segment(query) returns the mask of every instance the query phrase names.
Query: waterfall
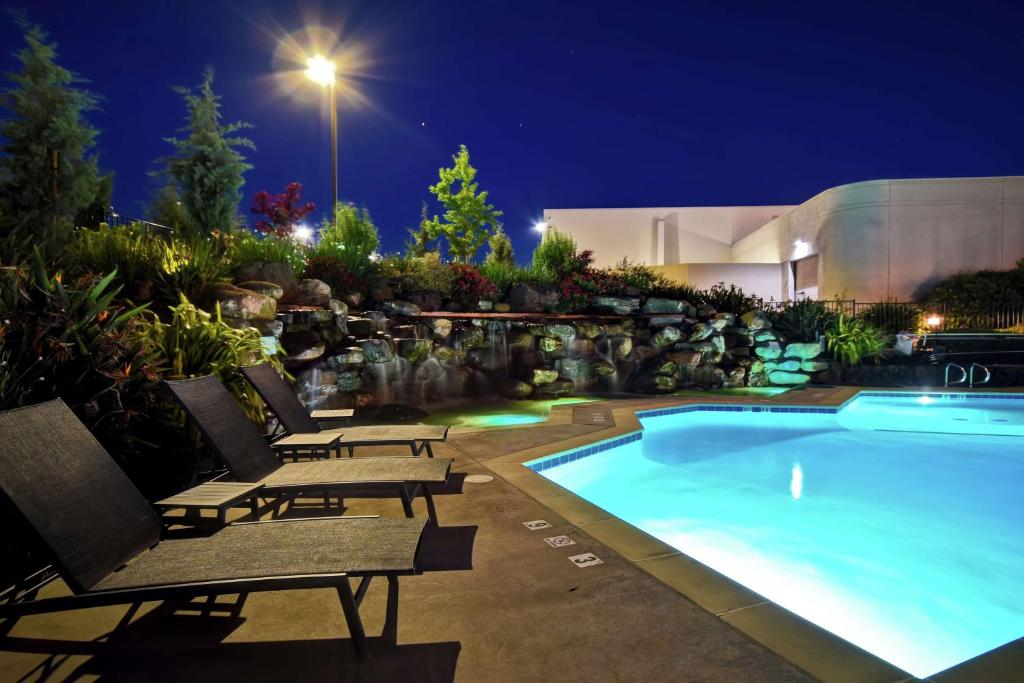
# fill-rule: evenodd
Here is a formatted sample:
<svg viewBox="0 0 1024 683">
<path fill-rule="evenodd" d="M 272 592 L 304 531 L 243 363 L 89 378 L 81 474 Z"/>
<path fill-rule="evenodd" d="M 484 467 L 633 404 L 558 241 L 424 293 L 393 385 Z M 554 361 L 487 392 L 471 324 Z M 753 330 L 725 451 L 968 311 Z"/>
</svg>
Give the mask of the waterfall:
<svg viewBox="0 0 1024 683">
<path fill-rule="evenodd" d="M 489 320 L 486 325 L 487 344 L 491 355 L 490 366 L 496 370 L 502 369 L 506 378 L 511 375 L 511 353 L 507 339 L 507 333 L 511 326 L 510 321 L 502 320 Z"/>
</svg>

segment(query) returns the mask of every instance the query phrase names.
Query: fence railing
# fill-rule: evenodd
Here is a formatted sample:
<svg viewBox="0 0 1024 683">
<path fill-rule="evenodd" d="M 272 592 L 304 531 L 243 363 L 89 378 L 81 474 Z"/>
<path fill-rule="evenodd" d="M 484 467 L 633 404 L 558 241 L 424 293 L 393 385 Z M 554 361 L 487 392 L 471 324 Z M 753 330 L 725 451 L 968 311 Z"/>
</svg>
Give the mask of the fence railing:
<svg viewBox="0 0 1024 683">
<path fill-rule="evenodd" d="M 1010 331 L 1024 333 L 1024 305 L 1011 306 L 994 304 L 990 306 L 966 308 L 947 303 L 927 304 L 894 301 L 866 302 L 849 299 L 819 301 L 827 310 L 865 319 L 878 327 L 892 332 L 907 331 L 913 332 L 974 331 Z M 763 301 L 760 306 L 767 311 L 782 311 L 789 302 Z"/>
</svg>

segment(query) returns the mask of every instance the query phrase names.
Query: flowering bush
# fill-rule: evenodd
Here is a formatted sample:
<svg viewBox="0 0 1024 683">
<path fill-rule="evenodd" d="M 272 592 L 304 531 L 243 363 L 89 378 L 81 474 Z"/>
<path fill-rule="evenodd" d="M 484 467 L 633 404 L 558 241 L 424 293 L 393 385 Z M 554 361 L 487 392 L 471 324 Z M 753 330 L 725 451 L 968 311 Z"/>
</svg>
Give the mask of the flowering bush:
<svg viewBox="0 0 1024 683">
<path fill-rule="evenodd" d="M 626 282 L 619 276 L 606 270 L 587 269 L 570 274 L 560 283 L 560 291 L 561 295 L 559 309 L 564 312 L 576 312 L 586 310 L 595 296 L 620 294 L 626 287 Z M 580 256 L 590 253 L 582 252 Z"/>
<path fill-rule="evenodd" d="M 452 264 L 451 269 L 454 276 L 451 295 L 452 299 L 466 306 L 474 305 L 481 300 L 492 300 L 497 297 L 498 293 L 497 287 L 473 266 L 462 264 Z"/>
<path fill-rule="evenodd" d="M 344 264 L 339 260 L 329 255 L 323 254 L 315 254 L 307 260 L 304 277 L 318 279 L 329 285 L 332 292 L 336 294 L 358 292 L 364 292 L 364 282 Z"/>
<path fill-rule="evenodd" d="M 267 220 L 260 220 L 255 225 L 255 229 L 261 233 L 282 236 L 290 236 L 293 226 L 298 223 L 307 215 L 315 210 L 315 204 L 308 202 L 300 205 L 302 189 L 302 185 L 297 182 L 292 182 L 286 188 L 284 193 L 272 195 L 265 191 L 258 192 L 254 195 L 251 209 L 252 213 L 265 216 Z"/>
</svg>

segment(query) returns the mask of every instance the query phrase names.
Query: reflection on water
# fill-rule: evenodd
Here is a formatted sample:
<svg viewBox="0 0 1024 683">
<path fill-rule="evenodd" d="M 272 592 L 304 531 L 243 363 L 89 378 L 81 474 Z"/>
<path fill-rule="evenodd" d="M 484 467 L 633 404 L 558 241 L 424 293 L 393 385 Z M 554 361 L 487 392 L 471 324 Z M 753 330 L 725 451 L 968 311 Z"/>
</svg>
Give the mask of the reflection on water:
<svg viewBox="0 0 1024 683">
<path fill-rule="evenodd" d="M 790 485 L 790 492 L 793 500 L 799 500 L 802 496 L 804 478 L 801 463 L 797 462 L 792 466 Z"/>
</svg>

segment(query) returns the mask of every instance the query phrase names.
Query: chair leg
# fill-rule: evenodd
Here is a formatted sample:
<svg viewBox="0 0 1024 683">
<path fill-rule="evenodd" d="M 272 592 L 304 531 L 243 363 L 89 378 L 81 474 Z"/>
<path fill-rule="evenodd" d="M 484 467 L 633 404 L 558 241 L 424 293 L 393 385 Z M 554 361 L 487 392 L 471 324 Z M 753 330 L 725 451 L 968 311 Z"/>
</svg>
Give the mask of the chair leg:
<svg viewBox="0 0 1024 683">
<path fill-rule="evenodd" d="M 354 451 L 355 447 L 350 445 L 348 447 L 347 445 L 348 454 L 350 458 L 354 457 Z"/>
<path fill-rule="evenodd" d="M 364 660 L 369 654 L 369 649 L 365 633 L 349 580 L 346 576 L 337 588 L 346 622 L 358 657 Z"/>
<path fill-rule="evenodd" d="M 400 488 L 400 497 L 405 515 L 410 518 L 414 517 L 411 496 L 408 489 L 404 484 Z"/>
<path fill-rule="evenodd" d="M 387 605 L 385 621 L 381 637 L 385 645 L 397 646 L 398 625 L 399 583 L 397 576 L 387 576 L 388 588 Z"/>
<path fill-rule="evenodd" d="M 428 511 L 428 515 L 430 522 L 437 526 L 438 526 L 438 521 L 436 509 L 432 495 L 427 484 L 422 484 L 422 494 L 425 500 Z"/>
<path fill-rule="evenodd" d="M 424 444 L 427 454 L 429 458 L 433 458 L 434 456 L 431 445 L 430 441 L 425 441 Z"/>
<path fill-rule="evenodd" d="M 416 445 L 415 442 L 410 442 L 409 446 L 413 457 L 418 457 L 419 455 L 419 450 Z"/>
</svg>

